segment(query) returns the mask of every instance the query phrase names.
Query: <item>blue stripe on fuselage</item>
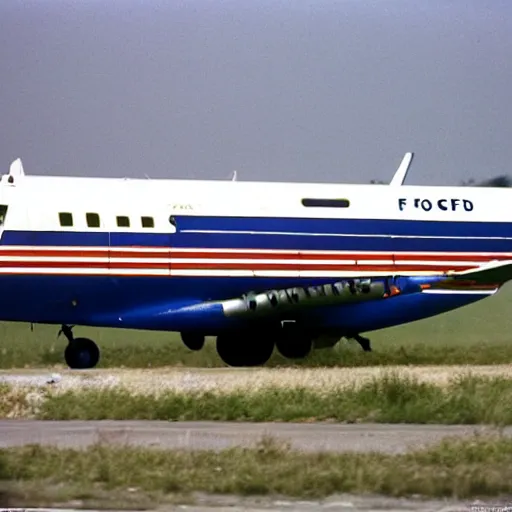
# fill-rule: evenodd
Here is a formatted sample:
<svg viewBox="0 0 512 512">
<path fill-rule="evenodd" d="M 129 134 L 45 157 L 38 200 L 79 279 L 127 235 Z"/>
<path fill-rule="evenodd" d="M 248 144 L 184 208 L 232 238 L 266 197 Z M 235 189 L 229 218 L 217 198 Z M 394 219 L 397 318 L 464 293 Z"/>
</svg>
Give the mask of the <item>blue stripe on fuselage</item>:
<svg viewBox="0 0 512 512">
<path fill-rule="evenodd" d="M 145 232 L 120 232 L 18 231 L 4 231 L 1 245 L 68 246 L 128 246 L 230 248 L 294 249 L 397 251 L 432 251 L 503 252 L 512 250 L 512 223 L 456 222 L 446 222 L 400 220 L 344 219 L 212 217 L 181 216 L 176 218 L 179 232 L 172 234 Z"/>
<path fill-rule="evenodd" d="M 496 222 L 489 223 L 483 222 L 429 221 L 377 219 L 335 219 L 313 218 L 279 218 L 247 217 L 212 217 L 182 216 L 176 218 L 179 231 L 192 230 L 226 230 L 267 231 L 296 233 L 339 234 L 389 234 L 407 236 L 440 236 L 495 237 L 512 237 L 512 223 Z"/>
</svg>

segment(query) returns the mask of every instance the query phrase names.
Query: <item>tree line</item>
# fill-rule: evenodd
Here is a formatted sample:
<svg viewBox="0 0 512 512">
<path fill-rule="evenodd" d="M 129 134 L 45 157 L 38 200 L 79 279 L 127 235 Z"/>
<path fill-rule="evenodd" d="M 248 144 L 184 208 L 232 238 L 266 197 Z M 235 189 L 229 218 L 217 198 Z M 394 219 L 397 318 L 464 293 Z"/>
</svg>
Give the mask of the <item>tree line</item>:
<svg viewBox="0 0 512 512">
<path fill-rule="evenodd" d="M 461 186 L 468 186 L 491 187 L 512 187 L 512 179 L 508 176 L 504 175 L 500 175 L 480 182 L 475 182 L 475 180 L 471 179 L 470 180 L 461 182 Z"/>
<path fill-rule="evenodd" d="M 508 176 L 504 175 L 500 175 L 483 181 L 477 182 L 473 179 L 466 180 L 461 182 L 459 186 L 488 187 L 496 187 L 503 188 L 512 187 L 512 179 Z M 371 180 L 369 184 L 385 184 L 387 183 L 381 180 Z"/>
</svg>

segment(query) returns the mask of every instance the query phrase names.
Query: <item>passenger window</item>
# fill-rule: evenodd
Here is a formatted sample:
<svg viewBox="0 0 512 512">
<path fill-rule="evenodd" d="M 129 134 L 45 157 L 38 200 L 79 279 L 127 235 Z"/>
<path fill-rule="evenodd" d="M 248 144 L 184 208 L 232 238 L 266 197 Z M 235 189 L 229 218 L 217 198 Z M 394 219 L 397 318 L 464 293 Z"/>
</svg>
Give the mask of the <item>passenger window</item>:
<svg viewBox="0 0 512 512">
<path fill-rule="evenodd" d="M 306 207 L 326 207 L 347 208 L 350 204 L 349 200 L 345 199 L 334 199 L 312 198 L 303 198 L 302 201 L 302 205 Z"/>
<path fill-rule="evenodd" d="M 60 212 L 59 215 L 60 224 L 62 227 L 66 227 L 73 226 L 73 218 L 71 213 L 67 212 Z"/>
<path fill-rule="evenodd" d="M 0 205 L 0 226 L 4 225 L 8 207 L 7 205 Z"/>
<path fill-rule="evenodd" d="M 153 228 L 154 226 L 154 220 L 152 217 L 142 216 L 141 219 L 142 227 L 147 228 Z"/>
<path fill-rule="evenodd" d="M 100 226 L 100 219 L 98 214 L 96 213 L 86 213 L 86 218 L 88 227 L 97 228 L 101 227 Z"/>
<path fill-rule="evenodd" d="M 130 227 L 130 222 L 128 217 L 126 216 L 117 216 L 117 226 L 120 227 Z"/>
</svg>

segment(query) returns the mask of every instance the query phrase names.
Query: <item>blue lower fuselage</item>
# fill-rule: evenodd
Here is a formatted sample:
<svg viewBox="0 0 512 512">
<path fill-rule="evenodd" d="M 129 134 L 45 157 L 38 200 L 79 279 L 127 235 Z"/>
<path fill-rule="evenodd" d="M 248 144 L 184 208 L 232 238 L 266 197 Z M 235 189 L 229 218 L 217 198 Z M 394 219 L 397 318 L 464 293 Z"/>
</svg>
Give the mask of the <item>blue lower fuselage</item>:
<svg viewBox="0 0 512 512">
<path fill-rule="evenodd" d="M 468 254 L 467 260 L 490 254 L 489 259 L 504 258 L 512 246 L 512 223 L 436 222 L 396 220 L 264 218 L 177 216 L 177 233 L 73 231 L 4 231 L 1 240 L 2 251 L 12 247 L 49 248 L 102 248 L 110 251 L 133 247 L 208 250 L 237 250 L 352 251 L 385 253 L 395 260 L 408 253 L 425 252 L 432 258 L 443 253 Z M 46 323 L 175 330 L 186 328 L 184 324 L 162 321 L 160 311 L 210 301 L 234 298 L 251 291 L 260 291 L 335 282 L 340 276 L 290 276 L 278 269 L 265 275 L 213 275 L 214 268 L 196 265 L 196 275 L 173 275 L 172 257 L 168 275 L 158 274 L 151 275 L 142 268 L 116 275 L 109 272 L 105 263 L 104 273 L 85 275 L 78 268 L 66 269 L 56 263 L 44 272 L 16 271 L 16 265 L 3 263 L 3 271 L 0 275 L 0 316 L 2 320 Z M 378 300 L 313 310 L 305 321 L 323 328 L 351 332 L 362 332 L 399 324 L 435 315 L 480 300 L 488 295 L 480 293 L 448 294 L 413 293 L 382 301 Z M 379 266 L 357 266 L 353 269 L 364 269 L 366 275 Z M 425 264 L 418 263 L 418 270 L 425 268 Z"/>
</svg>

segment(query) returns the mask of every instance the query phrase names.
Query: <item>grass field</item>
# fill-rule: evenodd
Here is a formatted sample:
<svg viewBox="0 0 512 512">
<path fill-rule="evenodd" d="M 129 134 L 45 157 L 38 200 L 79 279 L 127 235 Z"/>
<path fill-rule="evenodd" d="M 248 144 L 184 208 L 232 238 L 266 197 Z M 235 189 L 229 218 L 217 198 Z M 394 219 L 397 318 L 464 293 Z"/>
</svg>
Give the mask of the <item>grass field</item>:
<svg viewBox="0 0 512 512">
<path fill-rule="evenodd" d="M 395 496 L 414 495 L 461 498 L 495 496 L 512 493 L 512 441 L 498 437 L 478 437 L 462 441 L 445 441 L 436 447 L 403 455 L 359 454 L 308 454 L 291 451 L 288 447 L 269 438 L 262 439 L 255 449 L 232 449 L 220 452 L 166 451 L 128 447 L 116 447 L 100 444 L 83 451 L 36 446 L 0 449 L 0 490 L 3 504 L 11 506 L 40 506 L 46 503 L 74 499 L 89 501 L 109 496 L 133 507 L 136 499 L 147 504 L 176 500 L 176 495 L 184 497 L 196 491 L 214 494 L 269 495 L 309 498 L 319 498 L 342 492 L 379 494 Z"/>
<path fill-rule="evenodd" d="M 344 341 L 333 349 L 320 350 L 301 362 L 288 361 L 275 354 L 267 366 L 285 365 L 328 366 L 360 366 L 410 364 L 491 364 L 512 362 L 512 288 L 508 286 L 495 296 L 464 308 L 435 317 L 369 334 L 373 343 L 374 353 L 363 353 L 357 343 Z M 192 352 L 185 348 L 176 334 L 114 329 L 97 329 L 76 327 L 75 335 L 91 337 L 98 343 L 102 351 L 99 367 L 151 367 L 177 365 L 195 367 L 219 367 L 224 365 L 217 355 L 213 340 L 209 340 L 201 352 Z M 57 338 L 58 326 L 35 326 L 32 333 L 28 324 L 1 323 L 0 328 L 0 368 L 7 368 L 64 366 L 63 353 L 66 343 L 65 337 Z"/>
<path fill-rule="evenodd" d="M 169 389 L 156 393 L 138 391 L 121 387 L 96 387 L 78 386 L 74 389 L 45 388 L 40 390 L 0 384 L 0 418 L 34 418 L 50 420 L 102 420 L 107 419 L 126 420 L 131 419 L 181 421 L 219 420 L 230 421 L 284 421 L 307 422 L 316 421 L 392 423 L 512 425 L 512 379 L 462 376 L 445 385 L 437 385 L 391 374 L 361 383 L 349 385 L 337 384 L 333 381 L 322 389 L 301 385 L 286 387 L 266 386 L 203 390 L 197 389 Z"/>
</svg>

